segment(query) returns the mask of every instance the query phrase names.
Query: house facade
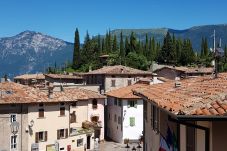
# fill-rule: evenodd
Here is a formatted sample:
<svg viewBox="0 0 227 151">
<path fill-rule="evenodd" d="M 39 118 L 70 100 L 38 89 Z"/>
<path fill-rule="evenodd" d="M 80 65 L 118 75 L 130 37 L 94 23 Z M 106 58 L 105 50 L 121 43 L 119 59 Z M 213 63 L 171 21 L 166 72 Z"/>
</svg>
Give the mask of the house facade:
<svg viewBox="0 0 227 151">
<path fill-rule="evenodd" d="M 100 84 L 100 90 L 106 92 L 123 87 L 134 84 L 141 78 L 152 78 L 152 73 L 147 71 L 144 71 L 128 67 L 120 65 L 116 65 L 114 66 L 104 66 L 103 68 L 91 71 L 83 75 L 86 82 L 86 84 Z"/>
<path fill-rule="evenodd" d="M 42 74 L 25 74 L 23 75 L 22 75 L 14 77 L 14 82 L 25 85 L 33 86 L 38 87 L 44 87 L 45 85 L 45 76 Z"/>
<path fill-rule="evenodd" d="M 227 125 L 227 118 L 226 114 L 227 110 L 226 93 L 227 92 L 226 85 L 227 87 L 226 73 L 220 74 L 218 78 L 214 78 L 209 76 L 199 77 L 190 79 L 182 80 L 180 84 L 176 84 L 175 82 L 169 82 L 150 86 L 142 89 L 140 88 L 134 90 L 134 93 L 144 99 L 144 150 L 147 151 L 172 150 L 189 151 L 222 151 L 226 150 L 227 146 L 225 142 L 227 135 L 225 132 L 225 128 Z"/>
<path fill-rule="evenodd" d="M 77 75 L 73 75 L 59 74 L 45 74 L 45 81 L 51 83 L 53 83 L 53 85 L 65 85 L 80 84 L 80 85 L 84 83 L 84 80 L 82 76 Z"/>
<path fill-rule="evenodd" d="M 0 135 L 0 150 L 5 150 L 9 151 L 14 150 L 50 151 L 60 150 L 64 151 L 75 150 L 93 149 L 94 147 L 95 140 L 104 140 L 104 105 L 105 97 L 95 92 L 89 90 L 77 88 L 72 88 L 64 89 L 64 91 L 52 92 L 51 89 L 47 92 L 14 83 L 9 82 L 7 83 L 1 83 L 1 92 L 0 107 L 4 110 L 0 110 L 1 115 L 0 120 L 1 120 Z M 18 121 L 18 129 L 15 135 L 12 135 L 11 129 L 12 121 Z"/>
<path fill-rule="evenodd" d="M 149 85 L 150 84 L 143 84 L 140 83 L 136 84 L 125 87 L 110 91 L 110 92 L 106 93 L 107 97 L 107 116 L 108 116 L 106 120 L 107 137 L 112 140 L 116 142 L 123 143 L 125 139 L 129 139 L 131 141 L 137 141 L 142 137 L 143 131 L 143 101 L 140 97 L 133 95 L 132 89 L 145 87 Z"/>
</svg>

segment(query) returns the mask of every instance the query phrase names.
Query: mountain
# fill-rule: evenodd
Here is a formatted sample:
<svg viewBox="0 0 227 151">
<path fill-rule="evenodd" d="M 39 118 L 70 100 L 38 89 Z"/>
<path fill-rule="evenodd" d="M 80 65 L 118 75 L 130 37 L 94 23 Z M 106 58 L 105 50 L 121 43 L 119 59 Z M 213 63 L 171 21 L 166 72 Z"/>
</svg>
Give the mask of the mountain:
<svg viewBox="0 0 227 151">
<path fill-rule="evenodd" d="M 130 36 L 130 35 L 132 31 L 135 33 L 136 37 L 142 41 L 145 41 L 146 35 L 147 32 L 149 38 L 154 36 L 154 37 L 156 41 L 162 42 L 164 37 L 168 31 L 169 32 L 175 35 L 175 37 L 180 38 L 187 38 L 191 40 L 193 45 L 193 47 L 196 51 L 200 51 L 200 49 L 201 41 L 202 37 L 206 37 L 208 41 L 209 47 L 213 47 L 213 38 L 212 36 L 215 29 L 216 33 L 216 37 L 217 39 L 216 44 L 217 42 L 218 44 L 220 37 L 222 41 L 222 45 L 227 45 L 227 24 L 222 24 L 218 25 L 211 25 L 197 26 L 187 29 L 183 30 L 179 30 L 167 28 L 147 29 L 119 29 L 113 30 L 112 29 L 111 34 L 116 34 L 119 41 L 120 37 L 120 33 L 122 30 L 123 36 L 123 37 Z"/>
<path fill-rule="evenodd" d="M 55 63 L 59 66 L 64 64 L 68 60 L 72 61 L 73 48 L 73 44 L 41 33 L 32 31 L 24 31 L 12 37 L 0 38 L 0 76 L 6 74 L 11 77 L 19 74 L 43 72 L 48 66 L 52 65 L 52 67 Z"/>
</svg>

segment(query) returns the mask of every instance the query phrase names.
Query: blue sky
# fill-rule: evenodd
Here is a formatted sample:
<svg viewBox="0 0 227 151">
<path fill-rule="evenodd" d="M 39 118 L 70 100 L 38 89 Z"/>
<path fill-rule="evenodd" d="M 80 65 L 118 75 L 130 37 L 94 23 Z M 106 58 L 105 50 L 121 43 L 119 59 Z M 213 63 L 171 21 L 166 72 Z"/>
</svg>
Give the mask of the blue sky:
<svg viewBox="0 0 227 151">
<path fill-rule="evenodd" d="M 90 35 L 103 34 L 109 29 L 130 28 L 152 28 L 167 27 L 177 29 L 185 29 L 195 25 L 218 24 L 227 23 L 227 1 L 223 0 L 203 0 L 127 0 L 0 0 L 0 37 L 12 36 L 25 30 L 30 30 L 37 31 L 68 41 L 72 42 L 74 38 L 74 32 L 77 26 L 79 29 L 81 38 L 82 40 L 87 30 L 89 31 Z"/>
</svg>

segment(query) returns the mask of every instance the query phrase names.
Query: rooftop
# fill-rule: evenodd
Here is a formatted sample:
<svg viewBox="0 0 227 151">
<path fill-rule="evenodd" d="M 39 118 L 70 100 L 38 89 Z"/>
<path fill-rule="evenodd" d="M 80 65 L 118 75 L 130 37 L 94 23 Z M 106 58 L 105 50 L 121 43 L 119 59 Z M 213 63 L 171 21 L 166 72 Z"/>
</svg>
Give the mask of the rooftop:
<svg viewBox="0 0 227 151">
<path fill-rule="evenodd" d="M 219 74 L 219 77 L 215 79 L 211 76 L 206 76 L 188 79 L 182 80 L 180 82 L 180 86 L 175 88 L 175 82 L 168 82 L 161 84 L 151 85 L 147 87 L 133 89 L 134 93 L 147 99 L 158 105 L 160 107 L 174 114 L 179 115 L 226 115 L 227 111 L 227 73 Z"/>
<path fill-rule="evenodd" d="M 45 76 L 55 79 L 84 79 L 80 76 L 76 75 L 72 75 L 58 74 L 45 74 Z"/>
<path fill-rule="evenodd" d="M 213 73 L 214 68 L 213 70 L 213 68 L 199 67 L 189 67 L 179 66 L 179 67 L 177 66 L 173 67 L 175 66 L 164 66 L 154 71 L 155 72 L 159 71 L 165 68 L 166 68 L 170 69 L 175 70 L 186 73 Z"/>
<path fill-rule="evenodd" d="M 45 78 L 46 77 L 42 74 L 26 74 L 22 75 L 14 77 L 14 79 L 19 79 L 17 80 L 21 79 L 23 80 L 32 79 L 37 79 L 44 80 Z"/>
<path fill-rule="evenodd" d="M 105 96 L 99 94 L 93 91 L 87 90 L 88 89 L 76 88 L 65 88 L 64 91 L 54 92 L 52 98 L 48 98 L 48 92 L 39 90 L 40 89 L 33 88 L 19 84 L 12 82 L 7 82 L 3 83 L 0 83 L 0 104 L 4 104 L 21 103 L 41 103 L 41 102 L 45 103 L 64 102 L 68 102 L 80 100 L 94 99 L 105 98 Z"/>
<path fill-rule="evenodd" d="M 106 93 L 107 96 L 109 96 L 122 99 L 136 99 L 141 98 L 141 97 L 134 95 L 132 90 L 135 89 L 139 88 L 143 88 L 148 87 L 148 84 L 138 84 L 140 83 L 132 85 L 125 87 L 124 87 L 110 91 L 111 92 Z"/>
<path fill-rule="evenodd" d="M 110 75 L 117 75 L 115 74 L 120 75 L 152 75 L 152 72 L 145 71 L 136 69 L 129 67 L 120 65 L 117 65 L 113 66 L 105 66 L 102 68 L 88 72 L 89 73 L 85 73 L 85 75 L 101 74 Z"/>
</svg>

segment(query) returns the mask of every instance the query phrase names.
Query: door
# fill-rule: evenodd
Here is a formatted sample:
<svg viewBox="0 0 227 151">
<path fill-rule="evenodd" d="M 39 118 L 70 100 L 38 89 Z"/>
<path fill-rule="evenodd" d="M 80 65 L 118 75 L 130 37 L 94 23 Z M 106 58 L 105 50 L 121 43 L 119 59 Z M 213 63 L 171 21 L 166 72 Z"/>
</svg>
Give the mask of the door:
<svg viewBox="0 0 227 151">
<path fill-rule="evenodd" d="M 186 132 L 186 141 L 187 145 L 186 143 L 187 147 L 186 145 L 186 151 L 195 151 L 195 128 L 191 127 L 188 127 L 187 125 Z"/>
<path fill-rule="evenodd" d="M 91 138 L 90 140 L 91 136 L 87 136 L 87 149 L 90 149 L 90 142 Z"/>
</svg>

